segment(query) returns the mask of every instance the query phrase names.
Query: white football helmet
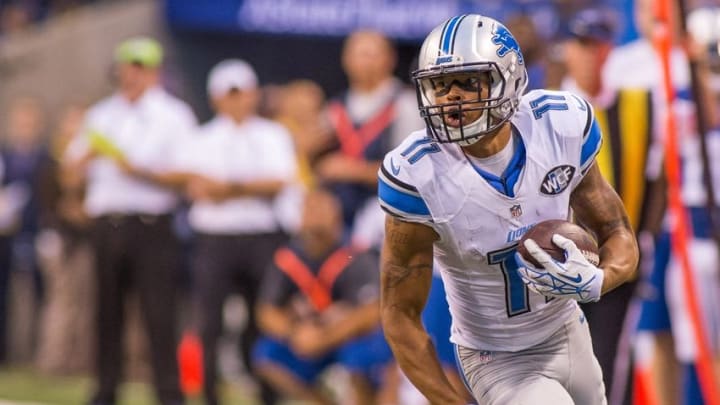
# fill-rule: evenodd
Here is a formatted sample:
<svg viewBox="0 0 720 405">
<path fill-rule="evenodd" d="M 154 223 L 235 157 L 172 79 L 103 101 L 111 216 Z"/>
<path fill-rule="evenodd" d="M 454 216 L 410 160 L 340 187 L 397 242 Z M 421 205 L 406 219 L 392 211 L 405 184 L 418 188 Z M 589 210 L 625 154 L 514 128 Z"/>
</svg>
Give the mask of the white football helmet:
<svg viewBox="0 0 720 405">
<path fill-rule="evenodd" d="M 423 43 L 418 60 L 419 68 L 412 76 L 416 86 L 420 113 L 426 123 L 429 132 L 439 142 L 457 142 L 462 145 L 472 144 L 481 137 L 496 130 L 509 119 L 516 110 L 528 83 L 527 72 L 518 42 L 503 24 L 491 18 L 475 14 L 469 14 L 450 18 L 431 32 Z M 446 94 L 453 85 L 458 85 L 465 90 L 477 90 L 478 99 L 437 102 L 438 86 L 443 86 Z M 470 111 L 481 111 L 480 117 L 472 122 L 463 122 L 463 114 Z M 458 73 L 467 78 L 460 82 L 454 79 L 449 83 L 442 79 L 450 75 L 457 77 Z M 489 83 L 489 96 L 483 98 L 481 86 L 477 83 Z M 457 120 L 459 125 L 447 126 L 449 119 Z"/>
</svg>

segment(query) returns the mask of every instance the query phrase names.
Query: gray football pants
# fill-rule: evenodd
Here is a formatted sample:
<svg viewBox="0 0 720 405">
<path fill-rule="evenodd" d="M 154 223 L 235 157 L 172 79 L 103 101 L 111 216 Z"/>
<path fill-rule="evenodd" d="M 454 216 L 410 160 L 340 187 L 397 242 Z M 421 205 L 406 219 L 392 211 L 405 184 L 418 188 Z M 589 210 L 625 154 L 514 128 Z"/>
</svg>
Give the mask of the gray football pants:
<svg viewBox="0 0 720 405">
<path fill-rule="evenodd" d="M 561 328 L 545 341 L 533 347 L 517 352 L 497 352 L 481 351 L 457 346 L 457 354 L 467 385 L 480 405 L 605 405 L 606 401 L 601 369 L 593 353 L 588 324 L 579 309 Z"/>
</svg>

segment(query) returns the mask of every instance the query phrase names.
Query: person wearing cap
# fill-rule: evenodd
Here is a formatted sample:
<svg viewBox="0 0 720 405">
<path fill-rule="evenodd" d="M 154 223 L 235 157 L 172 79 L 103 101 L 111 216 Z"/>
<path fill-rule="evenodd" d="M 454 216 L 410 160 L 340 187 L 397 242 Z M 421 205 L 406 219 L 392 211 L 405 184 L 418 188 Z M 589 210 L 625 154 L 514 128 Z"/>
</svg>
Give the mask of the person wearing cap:
<svg viewBox="0 0 720 405">
<path fill-rule="evenodd" d="M 116 48 L 114 57 L 117 86 L 114 94 L 94 104 L 88 111 L 80 133 L 67 149 L 63 164 L 69 169 L 84 175 L 86 191 L 83 208 L 94 222 L 92 231 L 96 261 L 97 295 L 97 364 L 95 393 L 91 400 L 92 405 L 116 404 L 116 391 L 122 375 L 125 296 L 131 289 L 137 291 L 149 340 L 155 390 L 160 403 L 164 405 L 182 404 L 184 400 L 179 388 L 175 351 L 177 338 L 176 289 L 179 266 L 179 246 L 172 229 L 172 215 L 179 202 L 180 184 L 166 178 L 165 174 L 173 171 L 183 143 L 194 130 L 196 119 L 189 106 L 163 89 L 160 84 L 160 69 L 163 58 L 162 46 L 155 40 L 147 37 L 134 37 L 123 42 Z M 138 168 L 137 173 L 130 172 L 127 167 Z"/>
<path fill-rule="evenodd" d="M 590 8 L 579 12 L 570 19 L 567 32 L 568 36 L 564 44 L 564 53 L 567 75 L 562 82 L 562 89 L 573 92 L 591 103 L 605 139 L 597 159 L 602 174 L 621 197 L 632 226 L 637 233 L 650 235 L 657 234 L 662 216 L 662 199 L 658 200 L 656 193 L 662 192 L 659 187 L 659 162 L 652 159 L 649 153 L 655 146 L 652 94 L 645 89 L 616 89 L 608 87 L 603 78 L 603 69 L 613 45 L 616 29 L 615 17 L 606 9 Z M 582 305 L 590 326 L 593 348 L 602 368 L 605 386 L 608 394 L 612 399 L 614 390 L 624 391 L 627 376 L 614 376 L 615 362 L 627 362 L 628 353 L 617 354 L 624 320 L 636 283 L 626 283 L 604 296 L 602 301 Z"/>
<path fill-rule="evenodd" d="M 192 265 L 193 283 L 193 326 L 202 343 L 204 355 L 204 392 L 207 405 L 217 404 L 217 343 L 222 331 L 223 305 L 229 294 L 239 292 L 245 300 L 248 309 L 249 321 L 241 339 L 243 359 L 249 367 L 250 351 L 258 335 L 254 311 L 260 282 L 274 251 L 286 238 L 282 231 L 276 214 L 274 201 L 281 190 L 296 178 L 297 165 L 292 137 L 281 124 L 256 116 L 259 94 L 257 77 L 252 67 L 244 61 L 234 59 L 220 62 L 210 70 L 207 85 L 208 96 L 216 113 L 214 118 L 200 127 L 192 153 L 187 155 L 183 164 L 184 170 L 195 174 L 186 184 L 186 192 L 192 202 L 189 214 L 189 223 L 196 236 Z M 267 386 L 262 386 L 263 403 L 271 403 L 274 394 Z"/>
</svg>

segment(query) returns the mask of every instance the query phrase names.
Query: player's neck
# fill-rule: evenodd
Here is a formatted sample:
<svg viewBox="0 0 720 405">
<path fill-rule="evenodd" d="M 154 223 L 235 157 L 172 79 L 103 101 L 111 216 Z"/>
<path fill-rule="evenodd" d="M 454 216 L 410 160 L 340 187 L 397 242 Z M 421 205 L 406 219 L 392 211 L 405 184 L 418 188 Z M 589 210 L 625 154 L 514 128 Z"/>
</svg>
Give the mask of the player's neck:
<svg viewBox="0 0 720 405">
<path fill-rule="evenodd" d="M 471 145 L 462 147 L 465 153 L 475 157 L 484 158 L 494 155 L 501 151 L 507 145 L 511 138 L 512 131 L 510 123 L 504 123 L 497 131 L 487 134 Z"/>
</svg>

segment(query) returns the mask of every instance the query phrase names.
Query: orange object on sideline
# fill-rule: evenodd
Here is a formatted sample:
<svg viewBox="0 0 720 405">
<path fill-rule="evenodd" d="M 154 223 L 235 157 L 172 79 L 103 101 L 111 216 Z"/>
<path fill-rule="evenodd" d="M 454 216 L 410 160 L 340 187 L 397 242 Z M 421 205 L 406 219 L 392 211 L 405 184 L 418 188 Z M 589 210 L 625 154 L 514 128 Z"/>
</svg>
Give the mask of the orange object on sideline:
<svg viewBox="0 0 720 405">
<path fill-rule="evenodd" d="M 186 396 L 195 396 L 201 393 L 203 386 L 203 350 L 201 342 L 198 336 L 193 332 L 185 332 L 178 347 L 179 376 L 181 389 Z"/>
<path fill-rule="evenodd" d="M 650 372 L 646 367 L 637 366 L 633 373 L 633 394 L 632 401 L 633 405 L 659 405 L 660 403 L 656 393 L 658 392 L 654 386 L 654 382 Z"/>
<path fill-rule="evenodd" d="M 670 58 L 672 48 L 671 29 L 670 21 L 671 17 L 671 7 L 670 0 L 657 0 L 655 4 L 655 12 L 658 24 L 654 34 L 655 47 L 659 53 L 662 65 L 664 92 L 667 109 L 670 113 L 666 114 L 665 158 L 665 168 L 667 172 L 669 207 L 673 219 L 671 227 L 672 250 L 681 263 L 682 274 L 686 292 L 685 296 L 698 352 L 696 360 L 696 367 L 704 400 L 707 405 L 720 405 L 720 394 L 716 385 L 712 361 L 713 357 L 708 341 L 708 337 L 702 319 L 699 305 L 696 298 L 698 296 L 692 273 L 692 267 L 687 249 L 688 237 L 692 234 L 688 223 L 686 211 L 681 200 L 681 182 L 680 159 L 678 149 L 678 137 L 675 116 L 672 112 L 672 104 L 675 98 L 675 90 L 672 82 Z"/>
</svg>

